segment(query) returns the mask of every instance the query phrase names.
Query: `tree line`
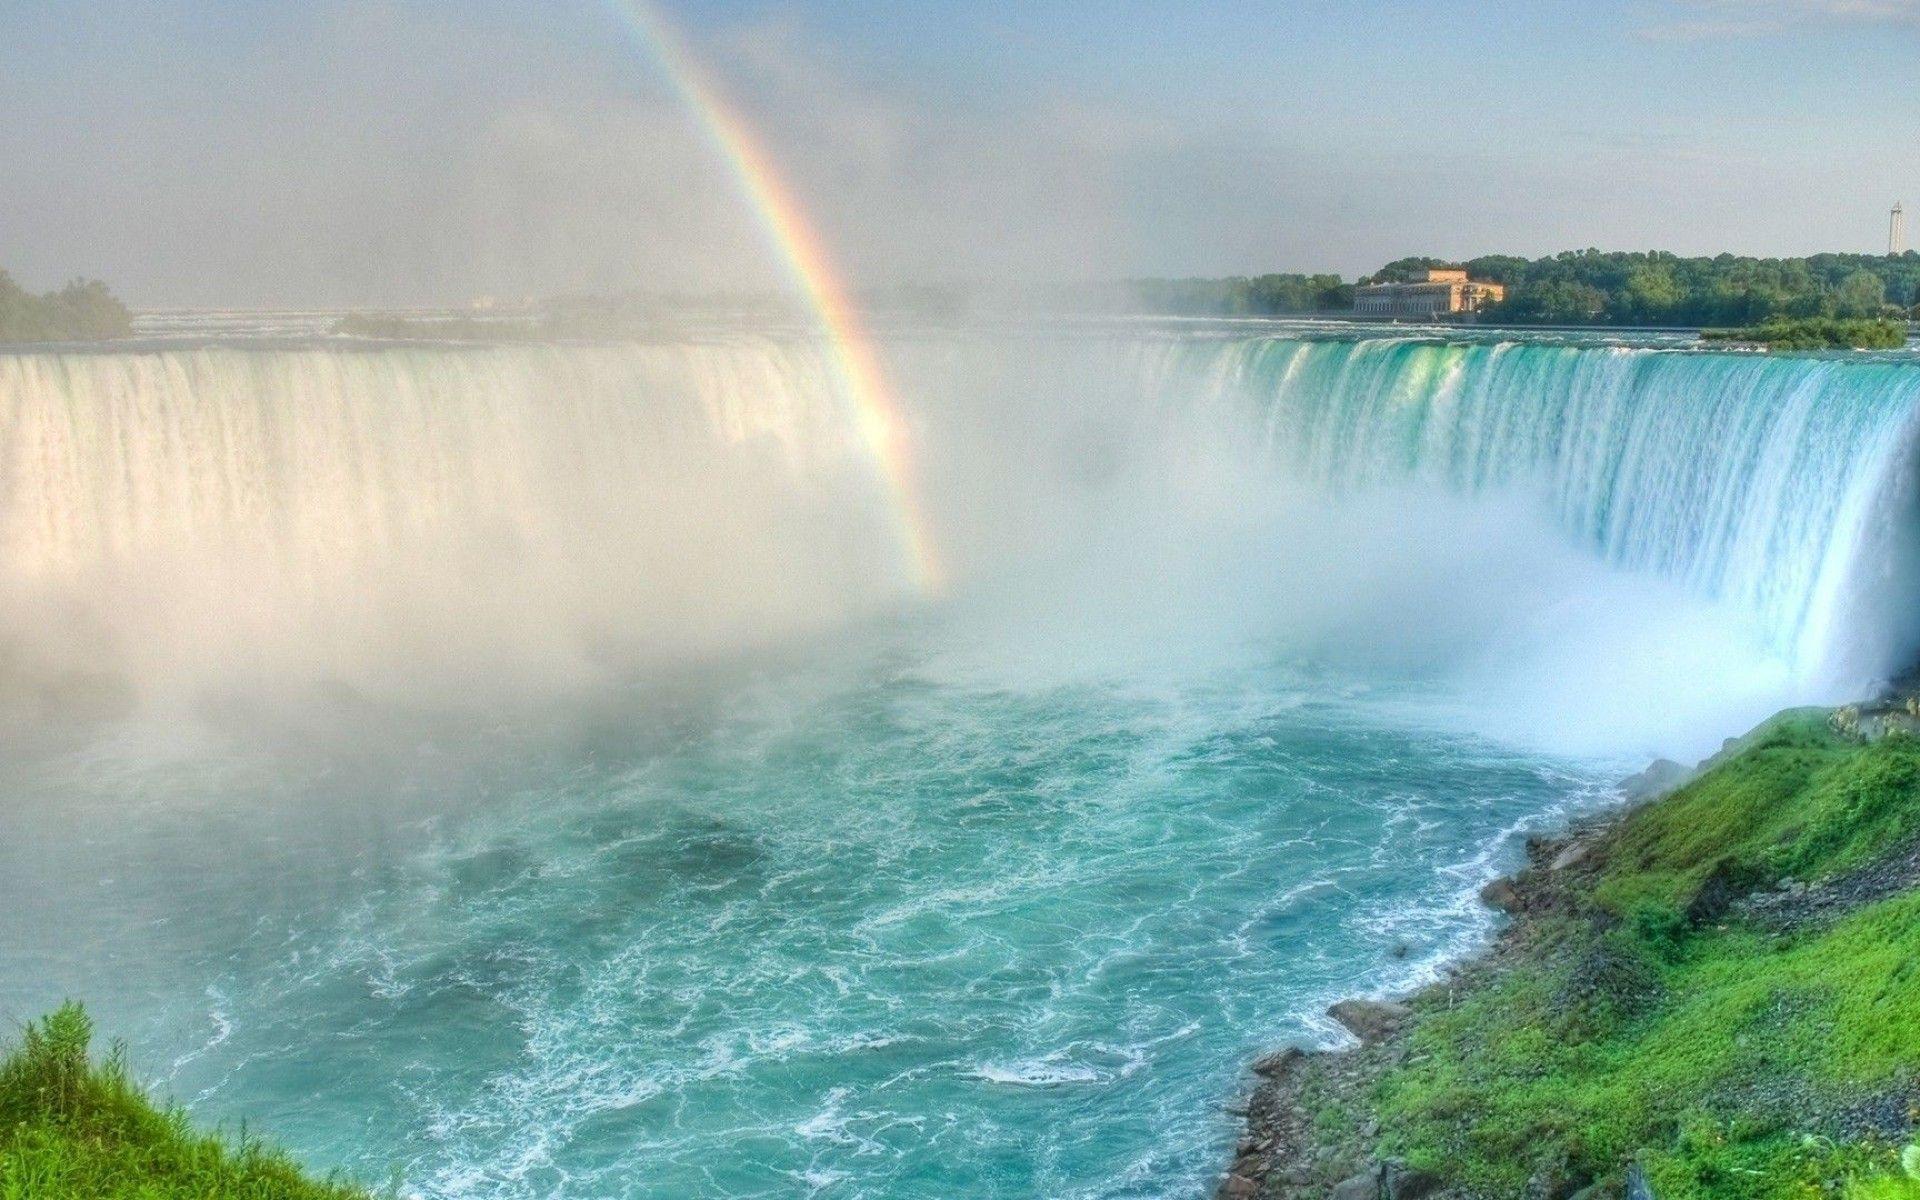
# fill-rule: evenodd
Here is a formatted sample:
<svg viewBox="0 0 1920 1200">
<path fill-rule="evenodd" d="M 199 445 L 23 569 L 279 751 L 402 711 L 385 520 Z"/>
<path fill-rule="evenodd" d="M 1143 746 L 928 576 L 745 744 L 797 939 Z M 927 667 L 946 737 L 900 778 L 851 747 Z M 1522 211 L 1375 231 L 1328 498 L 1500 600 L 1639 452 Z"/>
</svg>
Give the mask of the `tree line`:
<svg viewBox="0 0 1920 1200">
<path fill-rule="evenodd" d="M 1359 280 L 1360 284 L 1416 280 L 1430 267 L 1464 267 L 1473 279 L 1507 285 L 1507 299 L 1482 311 L 1484 320 L 1522 324 L 1669 325 L 1673 326 L 1754 325 L 1785 318 L 1912 318 L 1920 298 L 1920 251 L 1898 255 L 1824 254 L 1801 258 L 1757 258 L 1727 254 L 1687 258 L 1667 252 L 1608 252 L 1590 249 L 1533 259 L 1495 254 L 1459 261 L 1417 256 L 1398 260 Z M 1140 305 L 1153 311 L 1197 315 L 1283 315 L 1350 310 L 1354 287 L 1331 275 L 1268 275 L 1219 279 L 1135 280 L 1131 288 Z"/>
<path fill-rule="evenodd" d="M 0 342 L 95 340 L 123 337 L 132 332 L 131 314 L 101 281 L 78 279 L 57 290 L 37 295 L 22 288 L 4 270 L 0 270 Z"/>
</svg>

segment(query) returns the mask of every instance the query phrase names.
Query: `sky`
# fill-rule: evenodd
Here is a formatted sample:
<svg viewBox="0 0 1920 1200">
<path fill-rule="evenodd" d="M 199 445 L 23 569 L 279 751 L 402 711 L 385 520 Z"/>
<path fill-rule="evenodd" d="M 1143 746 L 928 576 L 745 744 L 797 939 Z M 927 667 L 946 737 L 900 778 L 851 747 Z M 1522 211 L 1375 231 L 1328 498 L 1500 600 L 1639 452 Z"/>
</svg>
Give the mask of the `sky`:
<svg viewBox="0 0 1920 1200">
<path fill-rule="evenodd" d="M 1302 271 L 1357 275 L 1403 255 L 1543 254 L 1578 247 L 1770 254 L 1883 250 L 1891 201 L 1920 206 L 1920 0 L 782 0 L 659 0 L 769 150 L 844 272 L 857 283 L 1063 280 Z M 777 285 L 782 274 L 735 185 L 611 0 L 5 0 L 0 17 L 0 266 L 36 290 L 78 275 L 105 278 L 135 306 L 340 306 L 445 303 L 635 289 L 752 289 Z"/>
</svg>

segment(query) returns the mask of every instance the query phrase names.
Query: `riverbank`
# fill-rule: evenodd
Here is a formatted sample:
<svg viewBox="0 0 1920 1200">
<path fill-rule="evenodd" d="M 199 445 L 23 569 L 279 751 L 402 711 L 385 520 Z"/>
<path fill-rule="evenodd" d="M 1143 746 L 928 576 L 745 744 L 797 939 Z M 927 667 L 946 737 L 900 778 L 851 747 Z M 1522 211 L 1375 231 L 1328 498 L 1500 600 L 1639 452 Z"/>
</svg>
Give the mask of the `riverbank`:
<svg viewBox="0 0 1920 1200">
<path fill-rule="evenodd" d="M 1482 894 L 1512 918 L 1491 948 L 1437 984 L 1400 1001 L 1346 1000 L 1331 1010 L 1359 1044 L 1339 1051 L 1281 1050 L 1253 1066 L 1259 1080 L 1245 1106 L 1247 1126 L 1220 1197 L 1444 1198 L 1645 1196 L 1755 1200 L 1920 1197 L 1920 1151 L 1910 1152 L 1920 1102 L 1920 740 L 1913 737 L 1920 696 L 1905 690 L 1871 706 L 1784 712 L 1692 770 L 1667 763 L 1636 779 L 1630 808 L 1530 844 L 1527 868 Z"/>
<path fill-rule="evenodd" d="M 101 1059 L 92 1055 L 92 1024 L 79 1005 L 69 1004 L 24 1029 L 19 1043 L 0 1058 L 0 1196 L 8 1200 L 373 1200 L 373 1194 L 339 1179 L 313 1177 L 276 1149 L 241 1130 L 232 1136 L 195 1130 L 181 1108 L 156 1104 L 128 1073 L 123 1051 L 118 1046 Z"/>
</svg>

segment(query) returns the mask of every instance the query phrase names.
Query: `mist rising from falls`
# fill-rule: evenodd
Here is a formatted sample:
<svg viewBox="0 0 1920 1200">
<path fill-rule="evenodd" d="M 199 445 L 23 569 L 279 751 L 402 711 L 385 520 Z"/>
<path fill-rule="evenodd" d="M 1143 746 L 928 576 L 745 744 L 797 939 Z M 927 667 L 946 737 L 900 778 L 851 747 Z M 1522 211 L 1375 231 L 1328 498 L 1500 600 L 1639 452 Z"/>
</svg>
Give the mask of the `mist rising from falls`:
<svg viewBox="0 0 1920 1200">
<path fill-rule="evenodd" d="M 777 638 L 886 604 L 901 591 L 879 484 L 812 348 L 756 342 L 677 346 L 235 350 L 0 356 L 0 580 L 16 637 L 3 648 L 8 671 L 29 685 L 104 672 L 131 679 L 142 691 L 324 681 L 384 692 L 401 683 L 498 690 L 562 683 L 607 666 Z"/>
<path fill-rule="evenodd" d="M 1786 704 L 1841 700 L 1912 664 L 1920 645 L 1913 449 L 1920 371 L 1912 361 L 1712 354 L 1580 344 L 1227 337 L 1147 338 L 1051 347 L 967 369 L 966 397 L 940 394 L 944 410 L 974 428 L 939 441 L 997 449 L 963 456 L 994 465 L 959 491 L 995 497 L 998 534 L 950 514 L 945 527 L 979 559 L 1047 560 L 1053 572 L 1020 572 L 1000 607 L 1040 615 L 1027 649 L 1077 661 L 1187 649 L 1220 632 L 1277 643 L 1282 653 L 1359 670 L 1445 677 L 1485 701 L 1468 719 L 1473 727 L 1579 749 L 1692 752 Z"/>
<path fill-rule="evenodd" d="M 1044 334 L 902 336 L 888 354 L 923 464 L 933 525 L 957 577 L 946 606 L 964 628 L 1014 634 L 1018 656 L 1073 670 L 1182 654 L 1270 652 L 1377 669 L 1450 672 L 1492 693 L 1538 686 L 1588 695 L 1566 723 L 1591 729 L 1604 713 L 1633 711 L 1632 738 L 1658 717 L 1714 723 L 1739 720 L 1713 705 L 1830 698 L 1909 663 L 1920 643 L 1907 595 L 1916 576 L 1911 453 L 1920 371 L 1910 364 L 1549 345 Z M 0 672 L 14 708 L 53 707 L 110 676 L 138 699 L 328 682 L 369 694 L 533 692 L 833 627 L 895 606 L 908 591 L 886 493 L 818 349 L 801 339 L 742 338 L 687 345 L 236 349 L 0 356 L 0 601 L 14 634 L 0 649 Z"/>
<path fill-rule="evenodd" d="M 1437 481 L 1461 495 L 1525 484 L 1539 489 L 1562 525 L 1607 563 L 1672 580 L 1747 617 L 1798 673 L 1823 684 L 1857 684 L 1913 655 L 1919 628 L 1878 584 L 1912 582 L 1911 457 L 1920 375 L 1914 364 L 1518 344 L 1459 345 L 1383 340 L 1357 343 L 1239 343 L 1169 367 L 1172 375 L 1196 370 L 1213 377 L 1212 393 L 1254 403 L 1267 445 L 1285 463 L 1344 492 L 1411 479 Z"/>
</svg>

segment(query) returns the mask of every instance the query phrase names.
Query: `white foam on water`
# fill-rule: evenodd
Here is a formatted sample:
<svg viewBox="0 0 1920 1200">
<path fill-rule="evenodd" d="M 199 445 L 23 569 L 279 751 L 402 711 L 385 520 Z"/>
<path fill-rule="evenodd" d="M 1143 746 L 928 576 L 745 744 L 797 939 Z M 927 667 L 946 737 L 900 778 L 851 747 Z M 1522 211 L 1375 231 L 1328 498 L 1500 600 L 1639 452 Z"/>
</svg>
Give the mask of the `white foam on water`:
<svg viewBox="0 0 1920 1200">
<path fill-rule="evenodd" d="M 904 340 L 889 351 L 955 588 L 904 610 L 890 511 L 815 343 L 735 335 L 680 346 L 236 347 L 0 356 L 0 614 L 11 616 L 6 719 L 111 708 L 79 666 L 111 666 L 160 717 L 22 766 L 0 828 L 0 904 L 38 915 L 25 971 L 0 970 L 6 1003 L 39 1004 L 15 979 L 101 994 L 157 1031 L 172 1086 L 210 1116 L 249 1114 L 307 1155 L 448 1200 L 641 1195 L 1136 1197 L 1203 1193 L 1236 1130 L 1218 1106 L 1245 1084 L 1244 1062 L 1283 1041 L 1342 1037 L 1321 1010 L 1336 997 L 1420 985 L 1493 930 L 1476 891 L 1515 860 L 1522 837 L 1600 804 L 1641 755 L 1740 728 L 1744 713 L 1866 679 L 1911 648 L 1913 366 L 1413 337 L 1088 335 Z"/>
</svg>

